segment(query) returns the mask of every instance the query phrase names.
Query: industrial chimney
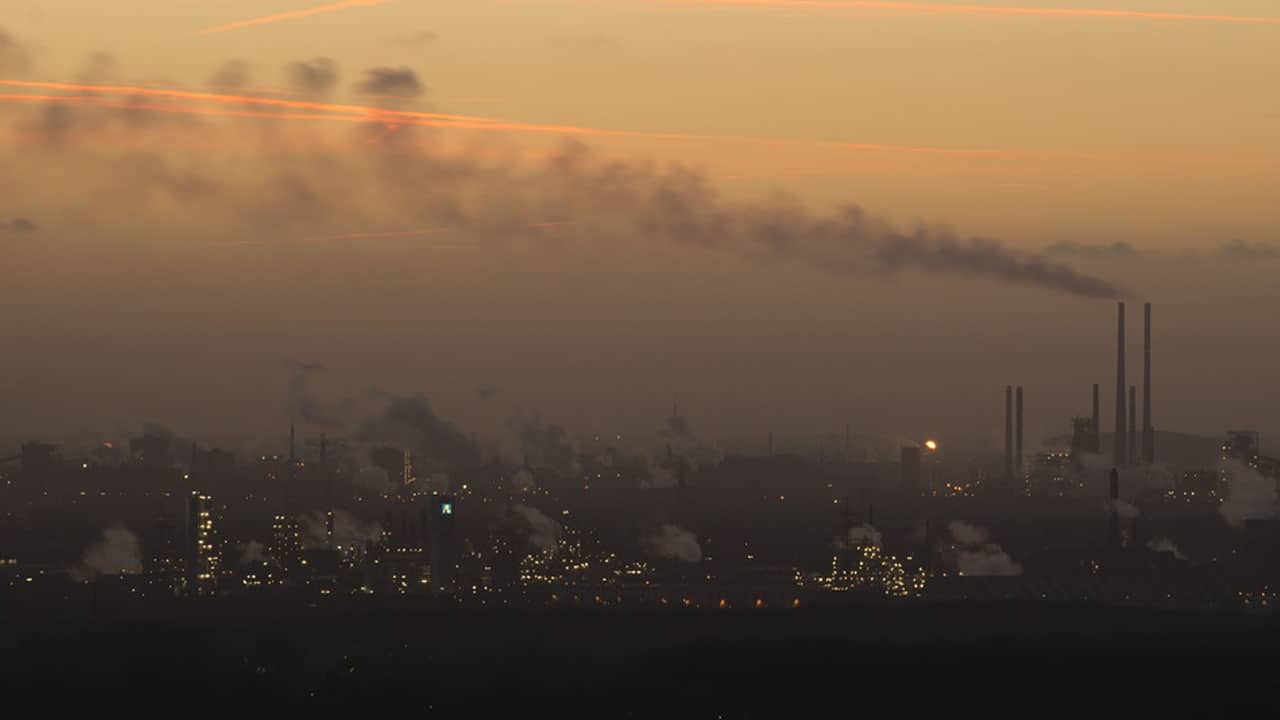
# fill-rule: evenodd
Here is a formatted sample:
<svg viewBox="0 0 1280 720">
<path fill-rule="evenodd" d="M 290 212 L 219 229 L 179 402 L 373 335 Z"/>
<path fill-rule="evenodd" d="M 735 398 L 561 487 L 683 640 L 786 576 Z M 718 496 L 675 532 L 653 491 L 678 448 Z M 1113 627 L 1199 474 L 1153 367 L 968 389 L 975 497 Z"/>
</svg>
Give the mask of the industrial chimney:
<svg viewBox="0 0 1280 720">
<path fill-rule="evenodd" d="M 1115 442 L 1114 463 L 1116 467 L 1123 467 L 1127 462 L 1125 390 L 1126 386 L 1125 361 L 1125 302 L 1119 302 L 1118 309 L 1117 372 L 1115 398 L 1115 423 L 1114 428 Z"/>
<path fill-rule="evenodd" d="M 1154 463 L 1155 458 L 1154 437 L 1154 430 L 1152 422 L 1151 377 L 1151 303 L 1146 303 L 1144 307 L 1144 376 L 1143 439 L 1142 450 L 1144 462 L 1149 465 Z"/>
<path fill-rule="evenodd" d="M 1016 403 L 1015 454 L 1014 458 L 1015 464 L 1015 470 L 1019 477 L 1021 477 L 1024 465 L 1023 444 L 1023 388 L 1019 385 L 1016 389 Z"/>
<path fill-rule="evenodd" d="M 1013 386 L 1006 386 L 1005 445 L 1005 475 L 1007 479 L 1012 480 L 1014 476 L 1013 469 L 1014 465 L 1013 454 Z"/>
<path fill-rule="evenodd" d="M 1119 474 L 1117 469 L 1113 468 L 1110 473 L 1109 483 L 1110 513 L 1110 536 L 1109 540 L 1110 546 L 1114 549 L 1118 549 L 1120 545 L 1119 520 L 1118 504 L 1119 496 Z"/>
<path fill-rule="evenodd" d="M 1093 425 L 1090 450 L 1094 453 L 1099 453 L 1101 448 L 1100 443 L 1100 385 L 1095 383 L 1092 388 L 1092 419 Z"/>
<path fill-rule="evenodd" d="M 1137 436 L 1137 414 L 1136 385 L 1130 385 L 1129 392 L 1129 407 L 1128 428 L 1127 435 L 1130 440 L 1128 444 L 1128 465 L 1138 465 L 1138 449 L 1136 440 Z"/>
</svg>

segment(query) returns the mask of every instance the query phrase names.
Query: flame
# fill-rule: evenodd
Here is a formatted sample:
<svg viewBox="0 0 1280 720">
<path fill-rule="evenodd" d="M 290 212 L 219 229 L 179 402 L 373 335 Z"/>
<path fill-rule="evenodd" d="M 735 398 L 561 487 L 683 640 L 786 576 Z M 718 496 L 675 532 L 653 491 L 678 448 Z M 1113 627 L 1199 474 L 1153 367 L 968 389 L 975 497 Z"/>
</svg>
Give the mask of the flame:
<svg viewBox="0 0 1280 720">
<path fill-rule="evenodd" d="M 847 10 L 875 10 L 917 12 L 932 14 L 1021 16 L 1045 16 L 1064 17 L 1219 22 L 1280 25 L 1280 17 L 1273 17 L 1163 12 L 1111 9 L 1027 7 L 963 4 L 956 5 L 933 2 L 904 2 L 848 0 L 657 0 L 666 3 L 693 5 L 718 5 Z"/>
<path fill-rule="evenodd" d="M 345 0 L 337 2 L 296 11 L 284 12 L 272 15 L 230 23 L 203 29 L 196 34 L 200 35 L 213 34 L 247 27 L 277 23 L 346 10 L 364 7 L 372 7 L 387 4 L 395 0 Z"/>
</svg>

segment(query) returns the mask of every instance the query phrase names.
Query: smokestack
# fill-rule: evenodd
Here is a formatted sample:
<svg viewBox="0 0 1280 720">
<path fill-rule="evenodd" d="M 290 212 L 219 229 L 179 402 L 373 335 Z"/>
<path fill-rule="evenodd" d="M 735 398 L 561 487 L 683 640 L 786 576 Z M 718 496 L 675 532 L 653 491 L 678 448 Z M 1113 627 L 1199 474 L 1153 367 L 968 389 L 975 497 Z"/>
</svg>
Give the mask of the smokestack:
<svg viewBox="0 0 1280 720">
<path fill-rule="evenodd" d="M 1145 303 L 1144 308 L 1144 371 L 1143 442 L 1142 449 L 1144 462 L 1149 465 L 1154 463 L 1155 456 L 1154 439 L 1154 429 L 1152 424 L 1151 375 L 1151 334 L 1152 330 L 1151 321 L 1151 303 Z"/>
<path fill-rule="evenodd" d="M 1005 474 L 1007 479 L 1012 480 L 1014 476 L 1013 443 L 1013 390 L 1012 386 L 1006 386 L 1005 443 Z"/>
<path fill-rule="evenodd" d="M 1136 397 L 1137 391 L 1136 386 L 1131 385 L 1129 389 L 1129 415 L 1128 436 L 1131 440 L 1128 444 L 1129 465 L 1136 465 L 1138 457 L 1138 449 L 1136 440 L 1137 434 L 1137 402 Z"/>
<path fill-rule="evenodd" d="M 874 525 L 874 504 L 869 504 L 868 510 L 867 523 L 869 525 Z"/>
<path fill-rule="evenodd" d="M 1110 473 L 1109 484 L 1110 510 L 1110 546 L 1114 549 L 1119 549 L 1120 543 L 1118 502 L 1119 498 L 1119 474 L 1117 469 L 1113 468 Z"/>
<path fill-rule="evenodd" d="M 1095 383 L 1092 387 L 1092 417 L 1093 425 L 1091 441 L 1091 449 L 1093 453 L 1100 453 L 1100 385 Z"/>
<path fill-rule="evenodd" d="M 294 464 L 296 458 L 295 449 L 295 427 L 292 422 L 290 425 L 289 454 L 290 465 Z"/>
<path fill-rule="evenodd" d="M 1023 457 L 1023 388 L 1019 385 L 1016 389 L 1016 417 L 1015 440 L 1015 470 L 1020 477 L 1024 466 Z"/>
<path fill-rule="evenodd" d="M 1127 463 L 1125 389 L 1126 384 L 1125 361 L 1125 302 L 1119 302 L 1118 309 L 1117 372 L 1115 402 L 1115 442 L 1114 463 L 1116 467 L 1122 467 Z"/>
</svg>

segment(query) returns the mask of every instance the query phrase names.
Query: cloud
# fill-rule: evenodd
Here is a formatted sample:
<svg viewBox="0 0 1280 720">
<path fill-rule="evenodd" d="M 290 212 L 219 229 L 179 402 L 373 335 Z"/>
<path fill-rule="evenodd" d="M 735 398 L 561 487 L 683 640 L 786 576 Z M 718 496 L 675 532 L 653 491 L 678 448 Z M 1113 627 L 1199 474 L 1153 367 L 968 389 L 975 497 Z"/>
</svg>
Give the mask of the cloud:
<svg viewBox="0 0 1280 720">
<path fill-rule="evenodd" d="M 1158 537 L 1150 540 L 1146 543 L 1146 547 L 1151 550 L 1158 553 L 1169 553 L 1178 560 L 1187 561 L 1189 558 L 1183 554 L 1175 544 L 1168 537 Z"/>
<path fill-rule="evenodd" d="M 362 94 L 376 96 L 388 96 L 400 98 L 414 98 L 422 96 L 426 89 L 418 77 L 415 71 L 406 67 L 394 68 L 380 67 L 367 70 L 365 74 L 365 79 L 356 85 L 356 91 Z"/>
<path fill-rule="evenodd" d="M 344 547 L 368 547 L 382 541 L 383 529 L 380 523 L 364 521 L 343 510 L 334 509 L 333 545 Z M 328 518 L 324 511 L 316 510 L 306 514 L 299 515 L 297 519 L 302 526 L 303 535 L 302 540 L 304 548 L 311 549 L 328 547 Z"/>
<path fill-rule="evenodd" d="M 142 550 L 141 543 L 137 535 L 125 528 L 117 526 L 104 530 L 102 539 L 89 547 L 85 552 L 79 568 L 72 572 L 78 578 L 87 579 L 97 575 L 137 574 L 142 573 Z"/>
<path fill-rule="evenodd" d="M 255 541 L 248 541 L 237 546 L 240 552 L 242 564 L 256 563 L 261 562 L 269 562 L 265 552 L 265 547 L 261 542 Z"/>
<path fill-rule="evenodd" d="M 331 415 L 323 409 L 320 402 L 311 391 L 308 382 L 313 375 L 326 369 L 324 365 L 319 363 L 295 363 L 291 371 L 287 392 L 287 401 L 290 418 L 308 424 L 327 424 L 333 422 Z"/>
<path fill-rule="evenodd" d="M 996 576 L 1014 576 L 1021 575 L 1023 571 L 1022 565 L 1013 560 L 998 544 L 989 541 L 990 533 L 985 529 L 959 521 L 953 521 L 947 526 L 954 544 L 948 557 L 960 575 L 977 577 Z"/>
<path fill-rule="evenodd" d="M 537 509 L 526 505 L 516 505 L 513 509 L 519 516 L 523 518 L 528 526 L 530 542 L 541 551 L 555 554 L 557 550 L 559 540 L 562 530 L 561 525 Z"/>
<path fill-rule="evenodd" d="M 1108 498 L 1103 501 L 1103 511 L 1109 517 L 1113 515 L 1122 520 L 1131 520 L 1139 516 L 1140 512 L 1137 507 L 1126 501 L 1120 499 L 1112 500 Z"/>
<path fill-rule="evenodd" d="M 507 426 L 517 437 L 521 450 L 528 462 L 535 467 L 549 467 L 562 474 L 573 474 L 577 468 L 577 450 L 569 443 L 567 431 L 559 425 L 545 421 L 538 412 L 527 415 L 517 415 L 508 419 Z"/>
<path fill-rule="evenodd" d="M 210 87 L 222 90 L 238 90 L 246 87 L 250 84 L 251 76 L 251 67 L 247 62 L 240 60 L 230 60 L 221 65 L 211 76 L 208 81 Z"/>
<path fill-rule="evenodd" d="M 440 38 L 436 32 L 428 30 L 422 30 L 393 36 L 392 40 L 397 44 L 409 46 L 423 46 L 435 43 Z"/>
<path fill-rule="evenodd" d="M 1219 505 L 1219 512 L 1231 528 L 1242 528 L 1251 520 L 1271 520 L 1277 516 L 1277 491 L 1275 481 L 1238 462 L 1227 464 L 1228 482 L 1227 498 Z"/>
<path fill-rule="evenodd" d="M 1234 239 L 1218 247 L 1216 254 L 1221 257 L 1241 259 L 1263 259 L 1280 258 L 1280 245 L 1259 242 L 1255 243 L 1246 242 L 1239 239 Z"/>
<path fill-rule="evenodd" d="M 657 533 L 646 539 L 646 544 L 654 554 L 662 558 L 678 560 L 687 563 L 696 563 L 702 561 L 703 553 L 695 533 L 675 525 L 668 524 L 662 526 Z"/>
<path fill-rule="evenodd" d="M 478 463 L 482 455 L 479 447 L 453 423 L 438 416 L 425 395 L 421 392 L 404 397 L 382 393 L 386 406 L 381 414 L 363 421 L 355 433 L 355 439 L 364 442 L 379 442 L 413 450 L 417 453 L 450 466 L 470 466 Z"/>
<path fill-rule="evenodd" d="M 1109 244 L 1085 244 L 1072 241 L 1063 241 L 1050 246 L 1046 249 L 1045 254 L 1091 258 L 1098 258 L 1111 257 L 1115 258 L 1136 256 L 1137 250 L 1130 243 L 1121 241 Z"/>
<path fill-rule="evenodd" d="M 27 71 L 31 64 L 30 54 L 26 47 L 0 26 L 0 72 L 7 74 L 18 75 L 23 74 Z"/>
<path fill-rule="evenodd" d="M 294 62 L 287 65 L 285 71 L 289 85 L 293 90 L 310 95 L 324 96 L 328 94 L 337 84 L 339 77 L 339 70 L 336 62 L 330 58 L 318 57 L 310 60 Z"/>
</svg>

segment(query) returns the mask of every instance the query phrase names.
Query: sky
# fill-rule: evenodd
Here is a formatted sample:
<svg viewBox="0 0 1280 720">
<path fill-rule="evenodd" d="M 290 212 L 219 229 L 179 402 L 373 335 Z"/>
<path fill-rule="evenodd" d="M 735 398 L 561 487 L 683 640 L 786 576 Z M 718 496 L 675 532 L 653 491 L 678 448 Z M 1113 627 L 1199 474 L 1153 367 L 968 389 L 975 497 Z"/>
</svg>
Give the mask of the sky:
<svg viewBox="0 0 1280 720">
<path fill-rule="evenodd" d="M 1114 387 L 1114 299 L 1130 302 L 1130 358 L 1138 358 L 1141 301 L 1156 304 L 1155 411 L 1158 428 L 1216 435 L 1239 426 L 1280 434 L 1273 320 L 1280 266 L 1280 93 L 1280 10 L 1265 0 L 1028 0 L 1015 4 L 610 0 L 174 1 L 9 0 L 0 19 L 0 298 L 3 305 L 0 438 L 122 432 L 152 420 L 229 444 L 282 436 L 291 366 L 317 362 L 316 390 L 335 402 L 373 390 L 427 393 L 441 412 L 478 433 L 500 434 L 509 415 L 536 410 L 578 432 L 651 432 L 674 405 L 723 444 L 749 446 L 774 429 L 783 448 L 844 431 L 989 445 L 1001 434 L 1004 384 L 1025 385 L 1031 437 L 1067 432 L 1071 415 L 1087 413 L 1091 383 Z"/>
</svg>

